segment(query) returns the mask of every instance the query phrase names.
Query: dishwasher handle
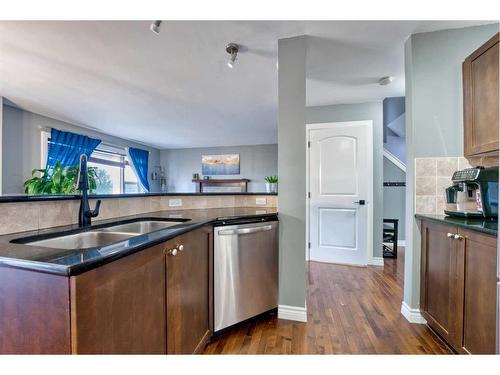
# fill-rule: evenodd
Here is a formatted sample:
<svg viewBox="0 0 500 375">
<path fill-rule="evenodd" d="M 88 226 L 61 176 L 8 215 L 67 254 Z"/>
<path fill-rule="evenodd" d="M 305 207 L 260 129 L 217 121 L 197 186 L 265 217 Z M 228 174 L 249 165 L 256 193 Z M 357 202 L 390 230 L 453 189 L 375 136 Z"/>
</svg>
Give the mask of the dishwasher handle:
<svg viewBox="0 0 500 375">
<path fill-rule="evenodd" d="M 218 235 L 231 235 L 250 234 L 260 232 L 268 231 L 272 230 L 272 226 L 271 225 L 267 225 L 265 226 L 261 226 L 249 228 L 233 229 L 221 230 L 217 231 Z"/>
</svg>

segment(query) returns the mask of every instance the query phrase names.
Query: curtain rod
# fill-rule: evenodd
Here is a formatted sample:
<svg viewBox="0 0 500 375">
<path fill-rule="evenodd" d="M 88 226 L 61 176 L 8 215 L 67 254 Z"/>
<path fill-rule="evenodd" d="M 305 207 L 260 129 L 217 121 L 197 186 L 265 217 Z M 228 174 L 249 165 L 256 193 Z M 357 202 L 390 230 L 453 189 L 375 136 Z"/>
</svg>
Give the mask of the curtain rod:
<svg viewBox="0 0 500 375">
<path fill-rule="evenodd" d="M 101 140 L 101 144 L 105 146 L 116 148 L 125 149 L 131 146 L 122 146 L 111 143 L 106 142 Z M 52 128 L 50 127 L 44 127 L 40 129 L 43 131 L 50 133 Z M 124 154 L 121 155 L 126 156 L 127 156 L 127 154 L 126 149 Z M 146 151 L 149 153 L 151 152 L 148 150 L 144 150 Z M 125 139 L 124 141 L 126 141 Z"/>
</svg>

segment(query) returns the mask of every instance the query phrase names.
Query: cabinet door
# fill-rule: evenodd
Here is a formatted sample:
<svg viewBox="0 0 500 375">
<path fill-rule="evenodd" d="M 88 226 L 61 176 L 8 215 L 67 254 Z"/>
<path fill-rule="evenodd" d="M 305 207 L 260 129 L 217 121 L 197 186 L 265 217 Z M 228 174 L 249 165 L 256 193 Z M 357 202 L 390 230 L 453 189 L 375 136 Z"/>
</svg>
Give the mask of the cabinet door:
<svg viewBox="0 0 500 375">
<path fill-rule="evenodd" d="M 166 353 L 165 304 L 165 278 L 164 245 L 158 245 L 71 278 L 71 306 L 72 352 L 82 354 L 162 354 Z"/>
<path fill-rule="evenodd" d="M 498 42 L 499 38 L 497 34 L 472 54 L 464 61 L 463 66 L 464 124 L 464 153 L 466 157 L 475 156 L 499 151 L 499 131 L 498 127 L 499 119 L 499 49 Z"/>
<path fill-rule="evenodd" d="M 458 350 L 461 346 L 463 315 L 463 265 L 464 249 L 463 242 L 449 236 L 459 233 L 456 227 L 431 222 L 423 221 L 422 225 L 421 288 L 421 311 L 430 326 L 434 329 L 452 346 Z"/>
<path fill-rule="evenodd" d="M 496 347 L 496 268 L 497 242 L 496 238 L 483 234 L 462 230 L 461 234 L 464 238 L 465 244 L 465 280 L 464 303 L 464 327 L 462 348 L 465 352 L 473 354 L 494 354 Z"/>
<path fill-rule="evenodd" d="M 210 335 L 211 303 L 211 287 L 210 283 L 211 231 L 207 228 L 202 228 L 177 237 L 168 242 L 165 249 L 167 274 L 166 290 L 167 300 L 167 354 L 189 354 L 201 351 Z"/>
</svg>

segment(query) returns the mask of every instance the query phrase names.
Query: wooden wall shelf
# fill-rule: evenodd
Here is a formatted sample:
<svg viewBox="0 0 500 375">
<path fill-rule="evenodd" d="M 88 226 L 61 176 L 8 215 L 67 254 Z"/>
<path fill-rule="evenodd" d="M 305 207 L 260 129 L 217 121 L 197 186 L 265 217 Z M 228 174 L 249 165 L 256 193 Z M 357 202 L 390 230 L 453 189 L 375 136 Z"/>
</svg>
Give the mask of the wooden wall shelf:
<svg viewBox="0 0 500 375">
<path fill-rule="evenodd" d="M 216 192 L 247 192 L 249 179 L 242 178 L 244 179 L 193 179 L 192 182 L 194 182 L 196 186 L 196 192 L 205 192 L 209 191 Z"/>
</svg>

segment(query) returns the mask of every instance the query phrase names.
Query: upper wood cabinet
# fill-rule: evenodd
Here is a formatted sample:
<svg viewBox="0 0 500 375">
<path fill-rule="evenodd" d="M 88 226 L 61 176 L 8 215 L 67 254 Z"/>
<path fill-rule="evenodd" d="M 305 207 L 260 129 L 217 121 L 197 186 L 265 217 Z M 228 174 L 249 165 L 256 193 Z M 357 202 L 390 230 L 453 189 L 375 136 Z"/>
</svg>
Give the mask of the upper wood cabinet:
<svg viewBox="0 0 500 375">
<path fill-rule="evenodd" d="M 473 157 L 498 154 L 499 146 L 499 35 L 498 33 L 464 60 L 462 68 L 463 74 L 463 99 L 464 121 L 464 155 L 469 158 Z"/>
<path fill-rule="evenodd" d="M 453 226 L 423 220 L 422 225 L 421 282 L 420 305 L 421 313 L 433 329 L 458 353 L 481 354 L 495 354 L 496 326 L 496 238 L 485 234 L 470 231 Z"/>
</svg>

